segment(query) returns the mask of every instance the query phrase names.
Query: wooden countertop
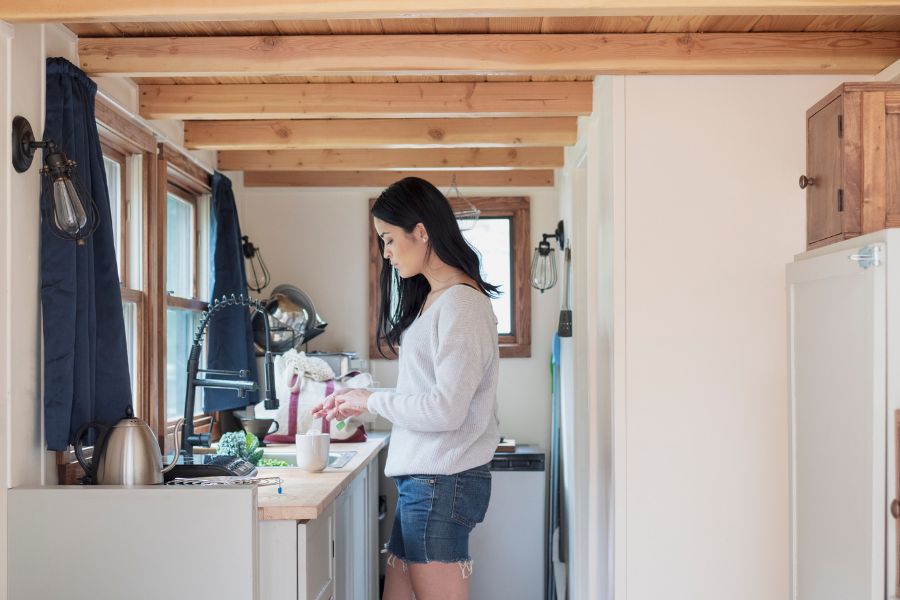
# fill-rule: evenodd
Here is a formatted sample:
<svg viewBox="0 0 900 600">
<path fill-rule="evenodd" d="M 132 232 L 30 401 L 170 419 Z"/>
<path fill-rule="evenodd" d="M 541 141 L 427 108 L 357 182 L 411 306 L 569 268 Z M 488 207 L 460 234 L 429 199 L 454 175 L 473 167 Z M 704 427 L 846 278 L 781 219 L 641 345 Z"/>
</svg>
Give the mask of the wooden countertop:
<svg viewBox="0 0 900 600">
<path fill-rule="evenodd" d="M 357 455 L 344 467 L 339 469 L 330 469 L 317 473 L 305 473 L 296 468 L 267 468 L 261 469 L 258 476 L 281 477 L 284 481 L 281 495 L 277 491 L 277 487 L 273 486 L 260 487 L 258 493 L 258 520 L 305 520 L 317 518 L 364 469 L 386 445 L 390 434 L 386 432 L 370 432 L 367 441 L 362 443 L 343 443 L 331 445 L 331 451 L 356 451 Z M 269 447 L 278 452 L 294 452 L 294 445 L 278 445 Z"/>
</svg>

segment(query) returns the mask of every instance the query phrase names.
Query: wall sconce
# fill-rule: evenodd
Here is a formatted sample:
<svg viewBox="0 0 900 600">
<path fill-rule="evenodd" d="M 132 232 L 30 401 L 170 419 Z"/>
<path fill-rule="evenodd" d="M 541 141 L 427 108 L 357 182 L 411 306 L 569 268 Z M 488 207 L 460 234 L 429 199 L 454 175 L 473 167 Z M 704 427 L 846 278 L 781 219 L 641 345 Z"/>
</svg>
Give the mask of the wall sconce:
<svg viewBox="0 0 900 600">
<path fill-rule="evenodd" d="M 12 163 L 17 172 L 24 173 L 31 167 L 36 149 L 46 148 L 50 151 L 45 161 L 45 166 L 40 172 L 42 176 L 41 208 L 46 224 L 52 233 L 62 239 L 75 241 L 80 245 L 84 244 L 84 238 L 92 234 L 99 226 L 99 214 L 95 203 L 77 170 L 75 162 L 67 159 L 54 140 L 36 141 L 30 124 L 24 117 L 16 116 L 13 121 L 12 142 Z"/>
<path fill-rule="evenodd" d="M 542 240 L 534 252 L 530 275 L 530 282 L 532 286 L 542 292 L 553 287 L 557 282 L 557 273 L 555 252 L 547 240 L 555 239 L 561 250 L 564 246 L 564 230 L 563 221 L 559 221 L 556 231 L 551 234 L 542 234 Z"/>
</svg>

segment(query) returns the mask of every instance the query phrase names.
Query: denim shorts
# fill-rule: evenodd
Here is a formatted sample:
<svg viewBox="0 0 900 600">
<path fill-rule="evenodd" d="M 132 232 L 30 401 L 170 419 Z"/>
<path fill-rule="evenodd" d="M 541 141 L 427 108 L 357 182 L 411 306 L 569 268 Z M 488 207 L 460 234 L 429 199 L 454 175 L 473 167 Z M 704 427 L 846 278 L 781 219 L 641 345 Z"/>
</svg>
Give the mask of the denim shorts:
<svg viewBox="0 0 900 600">
<path fill-rule="evenodd" d="M 399 498 L 390 541 L 385 545 L 388 551 L 405 563 L 422 564 L 434 561 L 447 563 L 472 561 L 468 550 L 469 535 L 477 523 L 482 522 L 488 507 L 491 493 L 491 473 L 486 464 L 457 474 L 449 475 L 412 475 L 393 477 L 399 492 Z"/>
</svg>

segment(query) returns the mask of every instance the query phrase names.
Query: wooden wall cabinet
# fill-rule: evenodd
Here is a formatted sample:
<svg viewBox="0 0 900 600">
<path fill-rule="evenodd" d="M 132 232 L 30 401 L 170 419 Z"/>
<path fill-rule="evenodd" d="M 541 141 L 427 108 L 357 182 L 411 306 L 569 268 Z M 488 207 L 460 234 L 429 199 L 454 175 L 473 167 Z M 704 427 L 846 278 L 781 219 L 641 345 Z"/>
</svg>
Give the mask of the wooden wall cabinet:
<svg viewBox="0 0 900 600">
<path fill-rule="evenodd" d="M 900 227 L 900 83 L 844 83 L 807 111 L 807 169 L 799 184 L 807 192 L 807 246 L 809 250 L 890 227 Z"/>
</svg>

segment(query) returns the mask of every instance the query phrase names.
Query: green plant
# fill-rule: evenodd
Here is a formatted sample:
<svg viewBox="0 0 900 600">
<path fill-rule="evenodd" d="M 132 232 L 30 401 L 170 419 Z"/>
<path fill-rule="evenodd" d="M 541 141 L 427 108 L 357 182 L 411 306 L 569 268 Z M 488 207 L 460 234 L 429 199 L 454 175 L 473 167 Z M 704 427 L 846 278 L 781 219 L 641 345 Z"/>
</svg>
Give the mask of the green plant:
<svg viewBox="0 0 900 600">
<path fill-rule="evenodd" d="M 217 450 L 217 454 L 224 455 L 235 456 L 244 459 L 256 466 L 263 455 L 263 449 L 258 449 L 259 441 L 257 437 L 251 433 L 247 433 L 243 431 L 225 433 L 221 438 Z"/>
<path fill-rule="evenodd" d="M 289 466 L 287 462 L 282 460 L 266 458 L 261 458 L 256 466 L 263 467 L 284 467 Z"/>
</svg>

